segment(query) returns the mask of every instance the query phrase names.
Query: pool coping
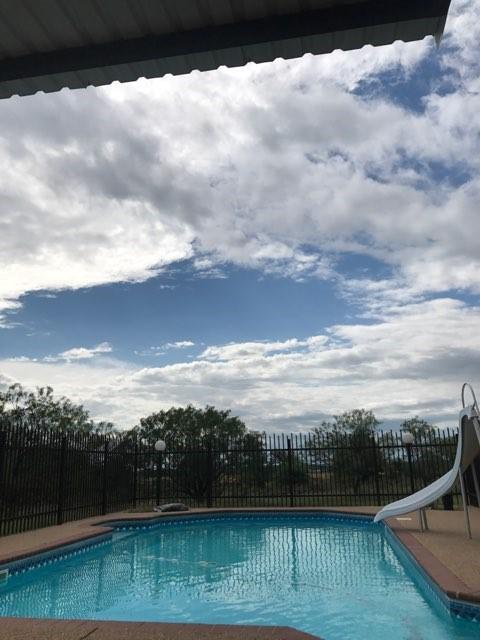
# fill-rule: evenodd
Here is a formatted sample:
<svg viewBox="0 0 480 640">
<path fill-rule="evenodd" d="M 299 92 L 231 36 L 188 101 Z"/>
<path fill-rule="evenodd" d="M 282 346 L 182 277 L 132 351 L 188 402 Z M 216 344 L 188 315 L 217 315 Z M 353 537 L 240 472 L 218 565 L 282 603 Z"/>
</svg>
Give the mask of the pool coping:
<svg viewBox="0 0 480 640">
<path fill-rule="evenodd" d="M 160 512 L 123 514 L 92 519 L 87 529 L 77 534 L 58 539 L 53 543 L 41 544 L 22 553 L 0 554 L 0 570 L 32 565 L 31 559 L 35 557 L 39 560 L 35 565 L 44 563 L 61 547 L 67 553 L 109 541 L 117 527 L 137 526 L 142 523 L 151 525 L 166 519 L 193 518 L 210 516 L 268 513 L 321 513 L 331 517 L 339 516 L 351 518 L 373 518 L 372 512 L 341 509 L 306 507 L 273 507 L 267 508 L 228 508 L 198 509 L 182 512 Z M 480 591 L 473 591 L 435 556 L 410 532 L 401 528 L 393 519 L 389 519 L 383 524 L 413 564 L 436 591 L 443 603 L 453 615 L 473 615 L 477 620 L 480 610 Z M 316 637 L 288 627 L 249 627 L 247 635 L 236 625 L 205 625 L 165 623 L 147 623 L 156 627 L 160 635 L 144 636 L 165 640 L 172 638 L 179 640 L 184 638 L 200 640 L 205 627 L 211 629 L 219 627 L 220 636 L 210 630 L 208 637 L 214 640 L 218 637 L 226 640 L 247 639 L 291 640 L 312 639 Z M 1 618 L 0 638 L 37 638 L 29 632 L 34 619 L 24 618 Z M 135 629 L 135 635 L 119 636 L 118 631 L 110 631 L 117 623 L 90 621 L 95 626 L 86 634 L 93 640 L 108 638 L 140 638 Z M 59 623 L 70 624 L 89 621 L 78 621 L 46 620 L 51 623 L 55 622 L 60 635 L 38 636 L 53 640 L 57 638 L 76 638 L 70 635 L 63 635 L 63 627 Z M 22 635 L 4 635 L 4 622 L 8 622 L 12 632 L 23 627 Z M 190 629 L 186 636 L 182 636 L 184 626 Z M 125 623 L 132 625 L 146 625 L 146 623 Z M 173 632 L 176 626 L 180 635 Z M 82 634 L 77 640 L 88 637 Z"/>
<path fill-rule="evenodd" d="M 1 619 L 0 640 L 62 640 L 121 640 L 322 640 L 317 637 L 290 627 L 282 626 L 228 625 L 214 624 L 143 622 L 128 622 L 85 620 L 66 620 L 5 617 Z"/>
<path fill-rule="evenodd" d="M 461 617 L 480 622 L 480 602 L 476 593 L 471 591 L 451 570 L 446 567 L 423 545 L 408 531 L 400 530 L 391 523 L 384 523 L 387 533 L 387 539 L 402 559 L 405 564 L 410 565 L 420 578 L 424 589 L 428 592 L 448 610 L 451 615 Z"/>
<path fill-rule="evenodd" d="M 421 567 L 428 575 L 430 579 L 438 585 L 445 594 L 451 599 L 471 602 L 476 604 L 480 604 L 480 591 L 473 591 L 457 576 L 449 569 L 445 567 L 411 532 L 392 527 L 389 522 L 389 527 L 395 536 L 410 553 Z"/>
</svg>

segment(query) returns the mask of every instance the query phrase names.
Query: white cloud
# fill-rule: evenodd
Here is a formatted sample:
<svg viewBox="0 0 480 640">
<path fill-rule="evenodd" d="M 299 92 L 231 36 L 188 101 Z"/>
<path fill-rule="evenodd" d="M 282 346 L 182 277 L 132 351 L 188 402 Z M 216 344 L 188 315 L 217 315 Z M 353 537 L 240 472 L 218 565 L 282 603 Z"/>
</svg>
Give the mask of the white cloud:
<svg viewBox="0 0 480 640">
<path fill-rule="evenodd" d="M 168 343 L 165 345 L 167 349 L 168 348 L 180 349 L 187 348 L 191 347 L 195 345 L 195 343 L 189 340 L 184 340 L 182 341 L 177 341 L 172 343 Z"/>
<path fill-rule="evenodd" d="M 76 402 L 85 404 L 99 420 L 114 420 L 123 427 L 130 426 L 137 416 L 140 407 L 134 402 L 135 407 L 131 411 L 122 406 L 122 401 L 116 390 L 116 383 L 125 375 L 132 375 L 135 370 L 134 365 L 120 362 L 112 358 L 89 358 L 91 359 L 43 361 L 21 360 L 0 360 L 0 369 L 3 373 L 0 377 L 0 386 L 4 378 L 4 386 L 20 381 L 25 387 L 33 389 L 38 386 L 52 386 L 59 396 L 64 395 Z"/>
<path fill-rule="evenodd" d="M 13 324 L 12 320 L 6 317 L 6 312 L 11 312 L 20 309 L 21 305 L 20 301 L 0 297 L 0 328 L 7 328 L 12 326 Z"/>
<path fill-rule="evenodd" d="M 231 343 L 220 346 L 212 346 L 208 347 L 200 354 L 199 358 L 212 361 L 229 361 L 241 359 L 248 359 L 255 358 L 275 353 L 289 352 L 304 347 L 313 347 L 317 348 L 326 342 L 327 338 L 324 336 L 315 336 L 304 340 L 299 340 L 294 338 L 283 341 L 268 342 L 262 341 L 256 341 L 240 343 Z"/>
<path fill-rule="evenodd" d="M 190 340 L 183 340 L 179 341 L 173 342 L 168 342 L 162 345 L 158 346 L 152 346 L 146 349 L 135 351 L 135 355 L 140 356 L 160 356 L 165 355 L 166 352 L 172 349 L 187 349 L 196 346 L 194 342 Z"/>
<path fill-rule="evenodd" d="M 107 342 L 103 342 L 91 348 L 85 347 L 77 347 L 66 350 L 55 356 L 48 356 L 43 359 L 48 362 L 65 361 L 85 360 L 93 358 L 98 355 L 102 354 L 111 353 L 113 350 L 111 345 Z"/>
<path fill-rule="evenodd" d="M 445 44 L 450 49 L 443 57 L 443 63 L 447 69 L 453 69 L 458 73 L 460 81 L 472 91 L 478 90 L 480 86 L 480 62 L 478 54 L 478 47 L 480 39 L 480 4 L 475 0 L 455 0 L 450 7 Z"/>
</svg>

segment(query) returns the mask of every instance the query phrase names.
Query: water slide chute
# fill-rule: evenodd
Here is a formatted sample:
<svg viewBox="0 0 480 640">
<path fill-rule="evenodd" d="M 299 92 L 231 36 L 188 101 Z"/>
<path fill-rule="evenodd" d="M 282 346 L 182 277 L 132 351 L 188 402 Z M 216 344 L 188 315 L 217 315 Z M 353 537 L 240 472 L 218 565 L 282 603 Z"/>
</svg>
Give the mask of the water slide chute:
<svg viewBox="0 0 480 640">
<path fill-rule="evenodd" d="M 422 528 L 426 520 L 424 509 L 449 492 L 459 478 L 465 517 L 467 535 L 471 539 L 471 533 L 465 487 L 463 475 L 480 453 L 480 412 L 473 389 L 468 383 L 464 383 L 462 390 L 462 401 L 463 407 L 459 415 L 458 441 L 456 454 L 453 466 L 449 471 L 431 484 L 407 497 L 391 503 L 382 508 L 376 515 L 374 521 L 378 522 L 390 517 L 400 516 L 418 510 L 420 514 L 420 520 Z M 473 404 L 465 407 L 464 394 L 466 388 L 470 389 L 473 397 Z M 478 494 L 478 481 L 474 467 L 473 472 L 476 488 Z"/>
</svg>

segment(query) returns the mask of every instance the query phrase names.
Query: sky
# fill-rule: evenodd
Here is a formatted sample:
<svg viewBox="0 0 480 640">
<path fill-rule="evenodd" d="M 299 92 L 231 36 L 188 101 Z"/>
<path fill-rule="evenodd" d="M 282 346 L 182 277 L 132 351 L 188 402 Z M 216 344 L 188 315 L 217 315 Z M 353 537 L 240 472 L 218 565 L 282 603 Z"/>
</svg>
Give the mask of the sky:
<svg viewBox="0 0 480 640">
<path fill-rule="evenodd" d="M 433 39 L 331 54 L 207 72 L 5 100 L 0 101 L 0 389 L 18 381 L 28 388 L 50 384 L 55 391 L 85 405 L 95 418 L 114 421 L 121 429 L 134 426 L 142 416 L 175 405 L 214 405 L 241 417 L 249 428 L 270 431 L 305 431 L 341 412 L 356 408 L 371 409 L 387 428 L 415 415 L 440 425 L 455 425 L 462 382 L 480 383 L 480 1 L 452 0 L 443 40 L 438 50 Z"/>
</svg>

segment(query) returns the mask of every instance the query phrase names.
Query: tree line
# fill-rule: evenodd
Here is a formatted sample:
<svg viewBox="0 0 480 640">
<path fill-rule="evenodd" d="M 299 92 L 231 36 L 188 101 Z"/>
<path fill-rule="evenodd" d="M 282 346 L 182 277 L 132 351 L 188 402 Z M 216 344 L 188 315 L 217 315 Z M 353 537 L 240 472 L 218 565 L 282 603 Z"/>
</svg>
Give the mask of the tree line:
<svg viewBox="0 0 480 640">
<path fill-rule="evenodd" d="M 274 483 L 298 487 L 317 483 L 319 488 L 333 482 L 356 495 L 369 490 L 385 476 L 391 484 L 408 475 L 409 470 L 405 454 L 391 432 L 379 433 L 380 423 L 371 410 L 357 409 L 345 412 L 321 423 L 308 434 L 308 447 L 288 449 L 284 446 L 268 447 L 263 434 L 248 429 L 243 421 L 228 410 L 221 410 L 211 406 L 200 408 L 190 406 L 157 411 L 141 419 L 132 429 L 118 432 L 110 421 L 94 421 L 84 406 L 64 397 L 57 398 L 51 387 L 42 387 L 30 392 L 17 383 L 0 392 L 0 419 L 11 419 L 12 424 L 27 424 L 35 430 L 44 429 L 87 434 L 114 435 L 118 446 L 127 446 L 132 440 L 151 450 L 158 439 L 166 441 L 167 448 L 162 461 L 162 484 L 182 497 L 201 502 L 214 487 L 235 491 L 240 483 L 261 493 L 267 486 L 272 493 Z M 411 432 L 417 445 L 411 452 L 418 483 L 426 484 L 445 472 L 451 463 L 452 447 L 423 446 L 435 437 L 436 427 L 417 416 L 403 421 L 399 426 L 401 430 Z M 150 461 L 143 471 L 145 477 L 157 475 Z"/>
</svg>

